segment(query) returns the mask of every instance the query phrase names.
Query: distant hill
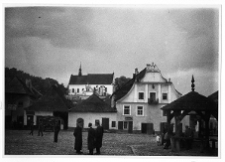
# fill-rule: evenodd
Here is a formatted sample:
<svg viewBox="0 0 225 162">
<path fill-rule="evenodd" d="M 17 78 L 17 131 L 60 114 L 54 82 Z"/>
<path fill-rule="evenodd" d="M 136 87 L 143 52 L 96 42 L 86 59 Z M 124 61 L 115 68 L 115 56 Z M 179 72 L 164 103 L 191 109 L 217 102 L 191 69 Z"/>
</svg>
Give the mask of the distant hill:
<svg viewBox="0 0 225 162">
<path fill-rule="evenodd" d="M 59 84 L 58 81 L 55 80 L 51 78 L 48 78 L 44 79 L 40 77 L 33 76 L 20 70 L 18 70 L 15 68 L 5 68 L 5 84 L 7 84 L 9 82 L 16 76 L 22 80 L 22 81 L 27 82 L 25 81 L 30 80 L 33 87 L 37 90 L 43 95 L 53 95 L 51 94 L 56 92 L 54 91 L 52 91 L 53 85 L 57 86 L 63 94 L 65 94 L 67 93 L 67 89 L 65 88 L 63 84 Z"/>
</svg>

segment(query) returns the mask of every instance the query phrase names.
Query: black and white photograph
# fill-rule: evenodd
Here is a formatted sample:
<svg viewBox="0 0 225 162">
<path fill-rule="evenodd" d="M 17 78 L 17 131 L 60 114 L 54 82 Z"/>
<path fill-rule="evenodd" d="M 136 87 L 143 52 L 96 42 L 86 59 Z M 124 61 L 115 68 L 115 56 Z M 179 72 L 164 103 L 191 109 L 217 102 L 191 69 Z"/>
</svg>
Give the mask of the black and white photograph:
<svg viewBox="0 0 225 162">
<path fill-rule="evenodd" d="M 221 27 L 221 5 L 149 5 L 52 5 L 48 4 L 38 5 L 20 4 L 2 6 L 4 18 L 4 38 L 3 91 L 4 99 L 2 105 L 3 154 L 4 158 L 16 156 L 28 157 L 63 155 L 74 158 L 128 157 L 162 158 L 188 158 L 221 159 L 221 117 L 220 99 L 221 51 L 220 47 Z"/>
</svg>

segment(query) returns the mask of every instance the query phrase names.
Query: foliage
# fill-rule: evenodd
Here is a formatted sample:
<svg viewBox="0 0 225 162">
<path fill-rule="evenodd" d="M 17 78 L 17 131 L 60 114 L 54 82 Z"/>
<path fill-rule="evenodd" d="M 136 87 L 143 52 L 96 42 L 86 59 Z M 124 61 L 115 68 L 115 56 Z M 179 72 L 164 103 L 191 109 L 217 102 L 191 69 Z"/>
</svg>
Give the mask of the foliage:
<svg viewBox="0 0 225 162">
<path fill-rule="evenodd" d="M 30 80 L 33 87 L 37 90 L 43 95 L 54 95 L 55 93 L 55 91 L 53 91 L 53 85 L 58 87 L 60 91 L 64 94 L 68 93 L 67 92 L 67 89 L 65 88 L 63 84 L 59 84 L 58 81 L 55 80 L 51 78 L 48 78 L 44 79 L 40 77 L 33 76 L 15 68 L 5 68 L 5 84 L 12 80 L 15 76 L 16 76 L 22 80 L 22 81 L 26 82 L 26 80 Z"/>
<path fill-rule="evenodd" d="M 120 76 L 120 77 L 115 79 L 115 90 L 117 90 L 123 86 L 126 82 L 130 80 L 130 78 L 126 78 L 125 76 Z"/>
</svg>

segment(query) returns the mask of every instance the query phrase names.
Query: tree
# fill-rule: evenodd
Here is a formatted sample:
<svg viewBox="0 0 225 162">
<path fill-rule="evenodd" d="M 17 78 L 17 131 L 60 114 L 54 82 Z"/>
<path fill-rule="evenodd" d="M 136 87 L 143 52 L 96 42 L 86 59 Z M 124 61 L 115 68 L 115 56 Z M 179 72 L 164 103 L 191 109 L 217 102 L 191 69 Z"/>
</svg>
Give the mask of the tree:
<svg viewBox="0 0 225 162">
<path fill-rule="evenodd" d="M 126 78 L 125 76 L 120 76 L 120 77 L 115 79 L 115 90 L 117 90 L 123 86 L 124 84 L 130 80 L 130 78 Z"/>
</svg>

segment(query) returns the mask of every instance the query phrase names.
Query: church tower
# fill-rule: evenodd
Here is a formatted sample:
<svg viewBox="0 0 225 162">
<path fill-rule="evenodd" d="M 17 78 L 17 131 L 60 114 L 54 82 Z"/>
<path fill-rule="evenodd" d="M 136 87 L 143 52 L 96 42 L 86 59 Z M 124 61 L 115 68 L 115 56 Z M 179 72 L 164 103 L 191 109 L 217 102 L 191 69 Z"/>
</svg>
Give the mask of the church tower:
<svg viewBox="0 0 225 162">
<path fill-rule="evenodd" d="M 78 76 L 82 76 L 81 62 L 80 64 L 79 72 Z"/>
</svg>

